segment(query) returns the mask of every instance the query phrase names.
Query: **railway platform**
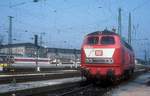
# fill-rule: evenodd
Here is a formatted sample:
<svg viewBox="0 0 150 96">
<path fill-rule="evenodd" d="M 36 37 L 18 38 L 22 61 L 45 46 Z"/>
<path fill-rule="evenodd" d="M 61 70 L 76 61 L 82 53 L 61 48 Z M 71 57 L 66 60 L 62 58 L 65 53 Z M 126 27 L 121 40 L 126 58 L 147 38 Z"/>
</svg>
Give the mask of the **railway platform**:
<svg viewBox="0 0 150 96">
<path fill-rule="evenodd" d="M 56 79 L 52 80 L 47 80 L 32 82 L 17 83 L 15 84 L 1 84 L 0 87 L 1 91 L 0 89 L 0 96 L 2 95 L 3 96 L 10 96 L 14 95 L 15 96 L 23 96 L 40 93 L 42 92 L 56 90 L 57 88 L 61 88 L 71 86 L 74 84 L 76 84 L 82 81 L 83 79 L 80 77 L 73 77 L 71 78 Z"/>
<path fill-rule="evenodd" d="M 150 72 L 146 72 L 148 73 L 143 74 L 134 80 L 130 82 L 128 82 L 124 84 L 119 85 L 118 87 L 114 89 L 112 93 L 111 94 L 110 92 L 111 96 L 149 96 L 150 92 Z"/>
</svg>

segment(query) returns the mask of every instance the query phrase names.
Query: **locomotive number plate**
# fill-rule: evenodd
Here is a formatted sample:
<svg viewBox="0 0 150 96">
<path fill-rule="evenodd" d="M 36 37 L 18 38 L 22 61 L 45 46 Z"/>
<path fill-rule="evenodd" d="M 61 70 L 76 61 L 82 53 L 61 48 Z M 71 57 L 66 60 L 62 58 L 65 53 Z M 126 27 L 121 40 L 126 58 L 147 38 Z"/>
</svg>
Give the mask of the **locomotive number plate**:
<svg viewBox="0 0 150 96">
<path fill-rule="evenodd" d="M 95 50 L 95 56 L 102 56 L 103 55 L 103 51 L 101 50 Z"/>
</svg>

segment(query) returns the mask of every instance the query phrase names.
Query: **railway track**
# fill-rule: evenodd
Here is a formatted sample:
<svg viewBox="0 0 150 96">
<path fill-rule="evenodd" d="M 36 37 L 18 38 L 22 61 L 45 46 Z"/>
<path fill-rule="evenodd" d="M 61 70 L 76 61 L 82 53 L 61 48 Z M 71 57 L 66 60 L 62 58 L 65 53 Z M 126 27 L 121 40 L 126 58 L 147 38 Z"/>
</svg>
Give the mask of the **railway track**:
<svg viewBox="0 0 150 96">
<path fill-rule="evenodd" d="M 78 92 L 82 92 L 84 90 L 93 86 L 92 84 L 88 84 L 88 85 L 77 88 L 71 90 L 60 94 L 56 96 L 64 96 L 73 94 Z"/>
<path fill-rule="evenodd" d="M 128 80 L 124 81 L 120 83 L 118 83 L 118 85 L 114 85 L 110 83 L 110 84 L 107 83 L 96 85 L 90 82 L 85 82 L 85 81 L 81 83 L 77 82 L 79 83 L 74 83 L 74 82 L 67 84 L 58 85 L 56 86 L 58 87 L 54 88 L 50 86 L 39 88 L 37 89 L 35 89 L 39 91 L 36 91 L 32 90 L 32 92 L 30 91 L 31 93 L 27 95 L 23 93 L 20 94 L 22 95 L 16 95 L 19 96 L 98 96 L 100 95 L 105 96 L 109 96 L 104 94 L 111 94 L 111 91 L 119 85 L 122 84 L 125 84 L 133 80 L 137 77 L 147 71 L 143 70 L 139 70 L 134 73 L 133 77 Z M 36 77 L 38 78 L 37 81 L 41 80 L 40 79 L 40 77 Z M 53 75 L 56 76 L 60 78 L 60 75 Z M 55 80 L 55 78 L 50 77 Z M 49 89 L 53 89 L 54 90 L 49 90 Z M 62 75 L 63 77 L 61 78 L 64 78 L 64 76 Z M 72 74 L 69 75 L 72 76 Z M 21 92 L 16 92 L 19 93 Z M 32 77 L 31 75 L 30 77 Z"/>
<path fill-rule="evenodd" d="M 101 85 L 103 86 L 99 85 L 96 85 L 92 83 L 84 81 L 85 82 L 81 82 L 86 84 L 78 84 L 74 86 L 67 87 L 62 89 L 55 90 L 44 93 L 36 94 L 32 94 L 32 96 L 101 96 L 105 94 L 114 88 L 114 86 L 112 85 Z"/>
<path fill-rule="evenodd" d="M 66 71 L 62 72 L 64 71 L 52 72 L 48 73 L 50 72 L 43 73 L 45 72 L 39 73 L 34 73 L 30 74 L 32 73 L 26 74 L 28 73 L 22 74 L 10 74 L 0 75 L 0 84 L 13 83 L 13 82 L 18 83 L 22 82 L 35 81 L 47 80 L 56 79 L 67 78 L 71 77 L 75 77 L 80 76 L 80 72 L 77 70 L 73 71 L 66 72 L 68 71 Z"/>
<path fill-rule="evenodd" d="M 86 80 L 81 80 L 83 81 L 76 83 L 72 83 L 68 85 L 68 84 L 63 86 L 62 88 L 59 88 L 55 90 L 52 90 L 48 92 L 44 92 L 39 94 L 40 93 L 36 94 L 32 94 L 32 96 L 71 96 L 76 93 L 78 92 L 82 92 L 82 91 L 92 87 L 94 85 L 91 83 L 84 81 Z"/>
<path fill-rule="evenodd" d="M 139 70 L 137 70 L 130 79 L 120 82 L 119 82 L 116 84 L 114 84 L 110 82 L 109 83 L 107 82 L 104 83 L 104 82 L 100 84 L 98 84 L 86 82 L 86 84 L 75 86 L 74 86 L 67 88 L 56 90 L 52 92 L 49 92 L 40 94 L 32 95 L 35 96 L 110 96 L 114 89 L 115 88 L 117 88 L 120 84 L 123 85 L 128 83 L 129 82 L 130 82 L 135 79 L 139 76 L 148 71 L 142 70 L 137 71 Z"/>
</svg>

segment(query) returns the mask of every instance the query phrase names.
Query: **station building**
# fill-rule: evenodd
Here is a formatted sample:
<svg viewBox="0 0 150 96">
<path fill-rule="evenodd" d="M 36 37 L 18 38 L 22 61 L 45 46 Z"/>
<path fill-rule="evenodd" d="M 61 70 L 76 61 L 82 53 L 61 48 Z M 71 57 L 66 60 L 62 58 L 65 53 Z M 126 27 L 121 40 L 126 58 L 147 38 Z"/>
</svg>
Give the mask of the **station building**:
<svg viewBox="0 0 150 96">
<path fill-rule="evenodd" d="M 16 44 L 11 44 L 5 45 L 1 45 L 0 49 L 0 53 L 3 54 L 9 55 L 10 54 L 10 50 L 11 48 L 11 53 L 13 56 L 24 57 L 35 57 L 36 53 L 36 46 L 34 44 L 30 43 L 18 43 Z M 39 54 L 43 57 L 46 57 L 45 49 L 42 47 L 40 47 L 40 50 L 43 52 Z"/>
<path fill-rule="evenodd" d="M 55 48 L 47 48 L 47 57 L 51 58 L 52 59 L 58 59 L 62 61 L 62 62 L 66 62 L 70 60 L 74 60 L 72 61 L 78 60 L 79 62 L 80 58 L 80 50 L 74 49 L 69 49 Z"/>
<path fill-rule="evenodd" d="M 70 59 L 74 60 L 75 59 L 79 59 L 80 57 L 80 50 L 75 49 L 71 49 L 55 48 L 45 48 L 41 46 L 37 46 L 37 48 L 34 44 L 30 43 L 16 43 L 18 44 L 1 45 L 0 48 L 0 54 L 2 54 L 9 55 L 10 49 L 12 50 L 11 52 L 13 56 L 24 57 L 34 57 L 36 56 L 36 52 L 38 52 L 38 56 L 42 58 L 48 58 L 55 59 L 57 58 L 66 60 L 64 59 Z M 38 51 L 35 49 L 38 48 Z"/>
</svg>

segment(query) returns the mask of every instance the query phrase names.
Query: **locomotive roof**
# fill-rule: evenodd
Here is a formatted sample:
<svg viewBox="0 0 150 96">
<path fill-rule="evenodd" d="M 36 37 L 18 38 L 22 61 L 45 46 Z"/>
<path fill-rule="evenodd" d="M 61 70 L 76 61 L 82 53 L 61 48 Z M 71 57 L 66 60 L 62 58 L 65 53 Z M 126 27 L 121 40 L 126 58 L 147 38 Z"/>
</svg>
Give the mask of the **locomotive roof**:
<svg viewBox="0 0 150 96">
<path fill-rule="evenodd" d="M 106 30 L 102 31 L 96 31 L 88 34 L 87 36 L 94 35 L 118 35 L 119 37 L 119 35 L 112 31 Z"/>
<path fill-rule="evenodd" d="M 106 29 L 103 31 L 96 31 L 88 34 L 87 36 L 96 35 L 116 35 L 120 37 L 118 34 L 112 31 L 110 31 Z M 122 39 L 121 40 L 126 47 L 132 51 L 133 51 L 132 47 L 125 41 Z"/>
</svg>

